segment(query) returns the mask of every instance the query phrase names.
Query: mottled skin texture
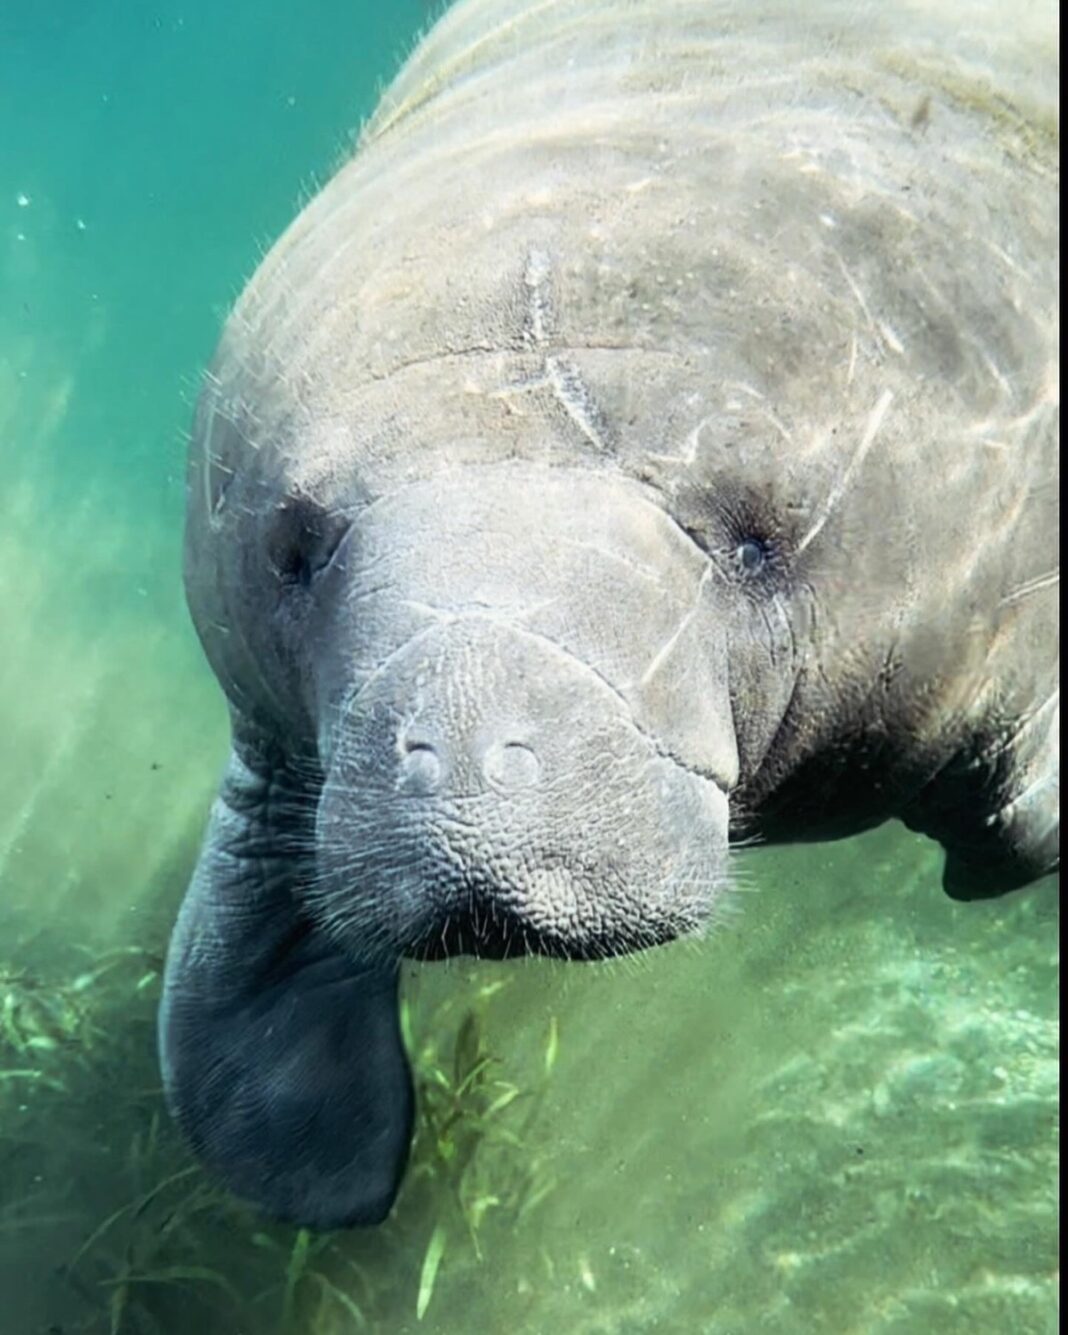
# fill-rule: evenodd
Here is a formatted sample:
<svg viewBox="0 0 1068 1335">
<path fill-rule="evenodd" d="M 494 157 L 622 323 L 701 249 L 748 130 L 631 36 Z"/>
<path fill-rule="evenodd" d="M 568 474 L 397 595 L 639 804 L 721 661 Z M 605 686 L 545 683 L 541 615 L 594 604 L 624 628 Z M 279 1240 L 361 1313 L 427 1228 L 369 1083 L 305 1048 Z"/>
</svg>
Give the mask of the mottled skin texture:
<svg viewBox="0 0 1068 1335">
<path fill-rule="evenodd" d="M 464 0 L 414 53 L 347 164 L 274 247 L 229 319 L 198 409 L 190 461 L 186 575 L 191 614 L 232 710 L 233 754 L 170 952 L 160 1030 L 169 1102 L 196 1148 L 236 1189 L 275 1213 L 315 1227 L 377 1221 L 389 1210 L 405 1166 L 413 1101 L 396 1019 L 396 962 L 405 955 L 546 953 L 584 959 L 643 948 L 701 927 L 728 885 L 728 839 L 833 839 L 896 816 L 945 845 L 945 889 L 966 898 L 1018 887 L 1058 867 L 1056 71 L 1052 6 L 974 5 L 962 38 L 957 5 L 716 3 L 712 0 Z"/>
</svg>

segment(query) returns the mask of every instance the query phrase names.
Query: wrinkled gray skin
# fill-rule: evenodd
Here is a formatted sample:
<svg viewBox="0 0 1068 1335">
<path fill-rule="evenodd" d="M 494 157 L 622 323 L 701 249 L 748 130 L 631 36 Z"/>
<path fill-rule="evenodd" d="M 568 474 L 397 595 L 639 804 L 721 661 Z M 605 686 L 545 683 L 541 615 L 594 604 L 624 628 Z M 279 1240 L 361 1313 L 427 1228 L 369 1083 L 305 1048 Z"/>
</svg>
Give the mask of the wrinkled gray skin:
<svg viewBox="0 0 1068 1335">
<path fill-rule="evenodd" d="M 729 839 L 834 839 L 896 816 L 944 844 L 947 891 L 968 898 L 1018 887 L 1058 866 L 1056 72 L 1052 5 L 972 4 L 962 38 L 959 5 L 717 3 L 713 0 L 463 0 L 412 55 L 348 163 L 275 245 L 229 319 L 197 412 L 189 476 L 186 579 L 193 619 L 232 710 L 233 752 L 170 952 L 160 1024 L 168 1100 L 195 1148 L 235 1189 L 277 1215 L 319 1228 L 379 1221 L 389 1210 L 404 1171 L 413 1095 L 396 1021 L 399 957 L 540 952 L 582 960 L 637 950 L 701 928 L 730 884 Z"/>
</svg>

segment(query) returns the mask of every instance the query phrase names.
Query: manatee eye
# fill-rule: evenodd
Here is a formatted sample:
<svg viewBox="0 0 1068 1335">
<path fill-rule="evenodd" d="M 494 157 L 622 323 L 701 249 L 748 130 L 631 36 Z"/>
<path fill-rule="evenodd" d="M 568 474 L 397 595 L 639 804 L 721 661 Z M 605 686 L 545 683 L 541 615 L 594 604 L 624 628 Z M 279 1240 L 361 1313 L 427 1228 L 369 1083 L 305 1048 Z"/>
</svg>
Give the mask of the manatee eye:
<svg viewBox="0 0 1068 1335">
<path fill-rule="evenodd" d="M 277 566 L 278 572 L 286 581 L 296 584 L 303 588 L 307 588 L 311 584 L 312 570 L 308 556 L 298 547 L 294 546 L 292 549 L 282 554 Z"/>
<path fill-rule="evenodd" d="M 746 538 L 737 547 L 735 551 L 735 558 L 745 575 L 753 575 L 762 569 L 768 558 L 768 550 L 766 544 L 756 538 Z"/>
<path fill-rule="evenodd" d="M 317 573 L 329 564 L 350 526 L 349 520 L 344 514 L 328 511 L 303 496 L 284 501 L 273 514 L 268 544 L 270 565 L 285 584 L 307 589 Z"/>
</svg>

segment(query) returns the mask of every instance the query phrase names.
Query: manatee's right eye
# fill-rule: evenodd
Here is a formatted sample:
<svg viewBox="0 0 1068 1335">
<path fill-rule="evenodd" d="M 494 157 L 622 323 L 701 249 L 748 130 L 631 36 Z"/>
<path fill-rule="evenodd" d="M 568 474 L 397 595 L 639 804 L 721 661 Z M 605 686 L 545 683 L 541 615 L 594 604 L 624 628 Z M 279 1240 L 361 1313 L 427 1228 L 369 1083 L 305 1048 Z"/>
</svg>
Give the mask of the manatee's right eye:
<svg viewBox="0 0 1068 1335">
<path fill-rule="evenodd" d="M 293 544 L 290 548 L 280 553 L 275 568 L 280 577 L 286 582 L 296 584 L 303 588 L 310 587 L 312 573 L 310 561 L 301 544 Z"/>
<path fill-rule="evenodd" d="M 274 572 L 284 584 L 307 590 L 318 573 L 328 566 L 350 526 L 350 518 L 341 511 L 331 511 L 305 496 L 289 497 L 278 505 L 272 515 L 268 543 L 268 559 Z"/>
</svg>

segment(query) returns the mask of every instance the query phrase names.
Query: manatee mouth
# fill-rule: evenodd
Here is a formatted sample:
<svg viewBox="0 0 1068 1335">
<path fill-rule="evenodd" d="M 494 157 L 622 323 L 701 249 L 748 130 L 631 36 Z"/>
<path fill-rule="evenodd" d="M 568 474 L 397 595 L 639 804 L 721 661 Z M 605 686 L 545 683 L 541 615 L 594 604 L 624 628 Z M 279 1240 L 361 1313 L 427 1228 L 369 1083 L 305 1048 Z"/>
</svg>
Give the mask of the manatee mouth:
<svg viewBox="0 0 1068 1335">
<path fill-rule="evenodd" d="M 647 750 L 639 762 L 620 767 L 612 800 L 548 810 L 536 796 L 501 809 L 492 795 L 451 803 L 372 799 L 351 807 L 352 788 L 324 806 L 335 813 L 321 828 L 327 844 L 339 853 L 338 875 L 323 879 L 317 914 L 348 952 L 364 959 L 405 957 L 429 961 L 464 955 L 497 960 L 533 955 L 577 961 L 596 961 L 649 949 L 702 930 L 727 887 L 727 797 L 719 785 Z"/>
<path fill-rule="evenodd" d="M 438 962 L 460 955 L 497 961 L 533 956 L 539 956 L 578 963 L 602 961 L 667 944 L 697 929 L 698 923 L 691 924 L 687 932 L 665 929 L 659 937 L 644 937 L 638 942 L 608 935 L 574 941 L 533 928 L 519 916 L 498 910 L 480 919 L 478 913 L 447 920 L 440 932 L 429 934 L 406 954 L 407 958 L 422 962 Z"/>
<path fill-rule="evenodd" d="M 474 919 L 448 922 L 440 935 L 417 944 L 407 957 L 420 962 L 439 962 L 462 954 L 484 960 L 500 961 L 530 956 L 539 956 L 577 963 L 602 961 L 629 954 L 677 939 L 677 934 L 664 935 L 663 940 L 643 942 L 641 946 L 625 943 L 616 938 L 592 939 L 576 943 L 532 929 L 517 917 L 510 921 L 511 915 L 505 914 L 497 917 L 488 927 Z"/>
<path fill-rule="evenodd" d="M 494 961 L 537 955 L 577 963 L 598 961 L 651 949 L 697 932 L 705 925 L 715 893 L 698 899 L 674 898 L 657 913 L 637 910 L 642 897 L 632 891 L 629 898 L 636 910 L 620 919 L 618 914 L 590 913 L 597 891 L 577 888 L 572 877 L 560 867 L 532 873 L 535 878 L 553 882 L 553 891 L 544 903 L 552 909 L 551 915 L 521 903 L 495 885 L 478 881 L 464 893 L 444 897 L 439 891 L 432 898 L 453 902 L 452 910 L 436 909 L 405 951 L 406 957 L 422 961 L 441 961 L 461 954 Z M 575 915 L 566 920 L 559 913 L 561 904 L 572 906 Z"/>
</svg>

